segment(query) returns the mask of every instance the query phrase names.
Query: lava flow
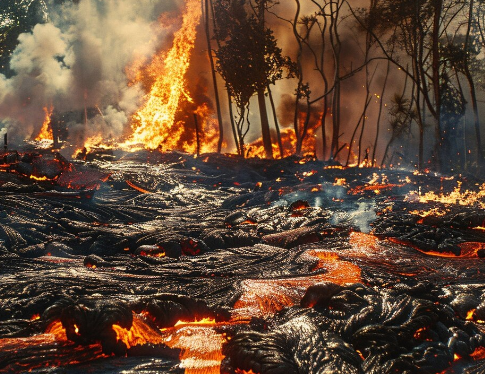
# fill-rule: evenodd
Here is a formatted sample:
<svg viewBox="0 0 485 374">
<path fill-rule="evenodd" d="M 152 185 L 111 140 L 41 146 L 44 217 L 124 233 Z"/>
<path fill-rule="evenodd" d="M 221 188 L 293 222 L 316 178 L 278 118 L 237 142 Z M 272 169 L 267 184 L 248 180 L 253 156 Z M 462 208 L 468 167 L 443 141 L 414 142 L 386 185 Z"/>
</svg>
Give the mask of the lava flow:
<svg viewBox="0 0 485 374">
<path fill-rule="evenodd" d="M 0 186 L 10 193 L 0 198 L 4 213 L 0 217 L 0 254 L 2 262 L 0 345 L 5 348 L 0 355 L 0 372 L 59 367 L 81 371 L 102 370 L 114 362 L 123 370 L 134 363 L 154 373 L 177 368 L 187 373 L 270 373 L 275 364 L 288 363 L 305 371 L 360 373 L 390 365 L 406 365 L 416 372 L 422 367 L 434 374 L 459 366 L 478 367 L 484 362 L 481 353 L 485 343 L 485 286 L 483 282 L 485 243 L 484 220 L 480 187 L 463 180 L 461 196 L 474 196 L 467 206 L 431 200 L 422 203 L 413 192 L 418 185 L 424 193 L 454 191 L 457 182 L 426 176 L 426 186 L 420 176 L 400 171 L 334 167 L 312 158 L 272 160 L 246 159 L 209 154 L 197 158 L 181 153 L 144 152 L 136 159 L 97 162 L 83 168 L 58 156 L 15 155 L 17 172 L 3 173 L 10 180 Z M 100 187 L 89 199 L 66 199 L 67 190 L 51 190 L 73 187 L 88 177 Z M 50 176 L 50 182 L 30 179 L 23 185 L 19 173 L 35 169 L 38 176 Z M 157 163 L 145 162 L 156 155 Z"/>
</svg>

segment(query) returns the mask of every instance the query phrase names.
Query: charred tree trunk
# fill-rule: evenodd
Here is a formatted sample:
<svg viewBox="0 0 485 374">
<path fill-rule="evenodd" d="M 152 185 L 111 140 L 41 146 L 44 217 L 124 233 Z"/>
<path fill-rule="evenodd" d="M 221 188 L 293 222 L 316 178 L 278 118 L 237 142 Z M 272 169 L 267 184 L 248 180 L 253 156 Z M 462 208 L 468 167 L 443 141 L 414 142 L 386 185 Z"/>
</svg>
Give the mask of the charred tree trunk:
<svg viewBox="0 0 485 374">
<path fill-rule="evenodd" d="M 474 125 L 476 140 L 476 154 L 479 171 L 482 171 L 485 163 L 481 140 L 480 120 L 479 116 L 478 103 L 475 84 L 470 69 L 468 58 L 464 65 L 464 71 L 470 90 L 470 96 L 472 105 L 474 120 Z M 469 14 L 467 30 L 465 42 L 465 50 L 467 51 L 469 47 L 471 27 L 473 18 L 474 4 L 474 0 L 470 0 L 469 9 Z"/>
<path fill-rule="evenodd" d="M 331 159 L 334 159 L 339 151 L 340 123 L 340 83 L 341 85 L 340 76 L 340 61 L 341 43 L 338 32 L 338 25 L 340 6 L 338 2 L 330 1 L 331 23 L 329 30 L 329 34 L 334 62 L 334 90 L 332 106 L 333 122 L 333 126 Z"/>
<path fill-rule="evenodd" d="M 435 119 L 435 133 L 436 141 L 435 148 L 436 166 L 439 172 L 442 168 L 443 155 L 447 150 L 446 143 L 447 143 L 441 128 L 441 96 L 440 73 L 440 52 L 439 47 L 440 29 L 441 11 L 442 13 L 443 0 L 434 0 L 434 11 L 432 37 L 432 69 L 433 89 L 435 104 L 435 111 L 434 115 Z"/>
<path fill-rule="evenodd" d="M 221 153 L 223 141 L 224 133 L 224 128 L 222 120 L 220 101 L 219 97 L 217 80 L 215 66 L 213 57 L 212 52 L 210 32 L 209 21 L 210 23 L 210 9 L 213 7 L 210 7 L 209 0 L 205 0 L 205 27 L 206 39 L 208 48 L 207 50 L 211 68 L 211 73 L 213 82 L 216 107 L 218 121 L 219 131 L 219 136 L 217 150 L 218 153 Z"/>
<path fill-rule="evenodd" d="M 266 105 L 265 94 L 265 89 L 259 89 L 257 93 L 259 108 L 261 124 L 263 145 L 264 146 L 265 154 L 266 158 L 271 159 L 273 158 L 272 145 L 269 123 Z"/>
<path fill-rule="evenodd" d="M 375 137 L 373 150 L 372 157 L 372 165 L 375 166 L 376 162 L 376 154 L 378 143 L 380 132 L 380 125 L 383 105 L 384 97 L 386 90 L 388 78 L 389 77 L 390 65 L 391 62 L 388 59 L 386 74 L 381 93 L 379 105 L 379 109 L 378 116 L 376 124 L 376 137 Z"/>
<path fill-rule="evenodd" d="M 236 129 L 236 125 L 234 120 L 234 116 L 232 104 L 232 99 L 230 94 L 228 90 L 227 94 L 229 111 L 231 126 L 232 130 L 236 148 L 239 155 L 243 156 L 243 152 L 239 139 L 238 132 Z"/>
<path fill-rule="evenodd" d="M 193 116 L 194 116 L 194 120 L 196 139 L 196 147 L 197 145 L 196 153 L 198 157 L 200 154 L 200 133 L 198 121 L 197 114 L 194 113 Z"/>
<path fill-rule="evenodd" d="M 272 110 L 275 127 L 276 131 L 277 139 L 278 144 L 280 153 L 280 158 L 284 158 L 284 150 L 282 142 L 278 119 L 277 117 L 275 105 L 270 87 L 268 86 L 267 88 L 271 106 Z"/>
</svg>

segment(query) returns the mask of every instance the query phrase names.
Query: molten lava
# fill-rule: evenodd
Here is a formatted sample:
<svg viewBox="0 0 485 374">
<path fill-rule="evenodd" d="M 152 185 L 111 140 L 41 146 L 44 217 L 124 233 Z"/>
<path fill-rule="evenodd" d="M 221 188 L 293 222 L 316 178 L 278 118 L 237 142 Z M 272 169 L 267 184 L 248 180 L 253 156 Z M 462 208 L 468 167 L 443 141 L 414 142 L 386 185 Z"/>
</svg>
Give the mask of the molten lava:
<svg viewBox="0 0 485 374">
<path fill-rule="evenodd" d="M 175 33 L 172 47 L 164 59 L 159 56 L 155 57 L 148 68 L 148 73 L 156 78 L 150 91 L 146 96 L 144 105 L 133 115 L 132 135 L 124 145 L 131 146 L 142 143 L 146 148 L 155 149 L 161 146 L 165 148 L 173 148 L 184 130 L 183 126 L 178 125 L 175 121 L 175 116 L 181 100 L 186 94 L 185 83 L 185 76 L 190 64 L 190 55 L 193 48 L 197 33 L 196 28 L 199 23 L 201 12 L 200 2 L 196 0 L 189 0 L 186 4 L 186 8 L 183 17 L 182 27 Z"/>
</svg>

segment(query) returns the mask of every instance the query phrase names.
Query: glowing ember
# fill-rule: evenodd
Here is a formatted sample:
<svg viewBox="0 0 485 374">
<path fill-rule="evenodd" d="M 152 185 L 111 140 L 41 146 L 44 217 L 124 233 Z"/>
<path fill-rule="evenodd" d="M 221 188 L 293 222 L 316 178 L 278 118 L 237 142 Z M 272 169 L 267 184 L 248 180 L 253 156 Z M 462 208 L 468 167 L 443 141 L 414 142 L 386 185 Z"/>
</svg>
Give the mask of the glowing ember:
<svg viewBox="0 0 485 374">
<path fill-rule="evenodd" d="M 467 312 L 466 320 L 471 320 L 471 322 L 474 318 L 474 314 L 476 310 L 477 309 L 473 309 Z"/>
<path fill-rule="evenodd" d="M 151 192 L 147 190 L 134 184 L 134 183 L 128 180 L 126 181 L 127 185 L 136 190 L 142 193 L 146 194 Z"/>
<path fill-rule="evenodd" d="M 334 185 L 339 186 L 345 186 L 347 184 L 346 179 L 347 178 L 335 178 L 335 180 Z"/>
<path fill-rule="evenodd" d="M 37 181 L 43 181 L 52 180 L 50 179 L 45 176 L 41 177 L 37 177 L 33 175 L 28 176 L 31 177 L 29 178 Z"/>
<path fill-rule="evenodd" d="M 53 107 L 51 106 L 50 108 L 44 107 L 43 109 L 45 113 L 45 116 L 43 124 L 41 129 L 39 133 L 36 137 L 35 140 L 39 141 L 44 140 L 53 140 L 53 132 L 51 124 L 51 118 L 53 111 Z"/>
<path fill-rule="evenodd" d="M 479 347 L 475 349 L 475 351 L 469 356 L 471 357 L 475 360 L 480 360 L 485 359 L 485 348 L 483 347 Z"/>
<path fill-rule="evenodd" d="M 183 132 L 183 126 L 178 126 L 174 123 L 175 117 L 181 99 L 185 94 L 185 76 L 190 64 L 190 55 L 193 48 L 196 36 L 196 28 L 199 23 L 201 12 L 200 2 L 196 0 L 188 0 L 186 6 L 181 29 L 175 33 L 172 47 L 163 61 L 159 56 L 155 57 L 147 71 L 157 78 L 150 91 L 142 108 L 134 115 L 132 127 L 133 133 L 128 141 L 123 145 L 128 146 L 139 144 L 144 144 L 146 148 L 155 149 L 161 146 L 172 149 Z"/>
<path fill-rule="evenodd" d="M 202 320 L 189 322 L 183 321 L 179 321 L 175 323 L 174 327 L 178 327 L 190 325 L 212 325 L 212 326 L 216 324 L 216 323 L 215 319 L 211 318 L 203 318 Z"/>
</svg>

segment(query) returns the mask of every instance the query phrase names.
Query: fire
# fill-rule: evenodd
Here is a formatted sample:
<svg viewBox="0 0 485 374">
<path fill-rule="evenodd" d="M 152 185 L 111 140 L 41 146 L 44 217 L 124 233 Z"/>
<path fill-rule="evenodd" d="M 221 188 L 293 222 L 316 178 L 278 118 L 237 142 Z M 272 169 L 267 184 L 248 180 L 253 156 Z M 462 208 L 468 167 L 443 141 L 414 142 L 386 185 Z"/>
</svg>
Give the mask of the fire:
<svg viewBox="0 0 485 374">
<path fill-rule="evenodd" d="M 296 137 L 293 129 L 285 129 L 281 131 L 281 138 L 284 151 L 283 155 L 281 155 L 280 150 L 276 141 L 273 142 L 272 147 L 275 158 L 280 158 L 287 157 L 295 153 L 296 149 Z M 315 152 L 316 142 L 315 133 L 315 129 L 309 127 L 307 135 L 303 141 L 302 150 L 302 155 L 313 155 Z M 247 153 L 250 157 L 265 158 L 265 153 L 263 145 L 262 138 L 261 138 L 247 145 Z"/>
<path fill-rule="evenodd" d="M 51 118 L 53 111 L 53 106 L 50 106 L 50 108 L 44 107 L 43 109 L 45 113 L 44 121 L 41 129 L 39 133 L 36 137 L 35 139 L 36 141 L 47 140 L 53 140 L 53 132 L 51 124 Z"/>
<path fill-rule="evenodd" d="M 102 134 L 97 134 L 87 138 L 84 142 L 84 144 L 83 148 L 78 149 L 74 152 L 73 157 L 78 157 L 79 154 L 85 154 L 97 148 L 100 149 L 112 149 L 115 147 L 111 144 L 106 143 Z"/>
<path fill-rule="evenodd" d="M 185 76 L 190 64 L 190 55 L 193 48 L 197 32 L 196 31 L 201 15 L 200 1 L 194 0 L 188 0 L 185 10 L 181 29 L 175 33 L 172 47 L 163 60 L 161 56 L 155 57 L 148 68 L 148 73 L 156 78 L 143 106 L 134 114 L 132 126 L 133 132 L 130 138 L 124 145 L 129 147 L 138 144 L 144 144 L 146 148 L 156 149 L 160 146 L 171 148 L 181 136 L 184 128 L 175 122 L 175 116 L 182 97 L 187 95 L 185 91 Z"/>
<path fill-rule="evenodd" d="M 434 202 L 438 202 L 443 204 L 477 206 L 485 210 L 485 183 L 481 185 L 477 192 L 466 190 L 462 192 L 461 189 L 462 182 L 458 181 L 457 185 L 453 191 L 449 194 L 441 193 L 437 194 L 431 191 L 422 195 L 418 194 L 419 202 L 423 203 Z M 408 199 L 412 200 L 412 196 L 408 196 Z"/>
</svg>

